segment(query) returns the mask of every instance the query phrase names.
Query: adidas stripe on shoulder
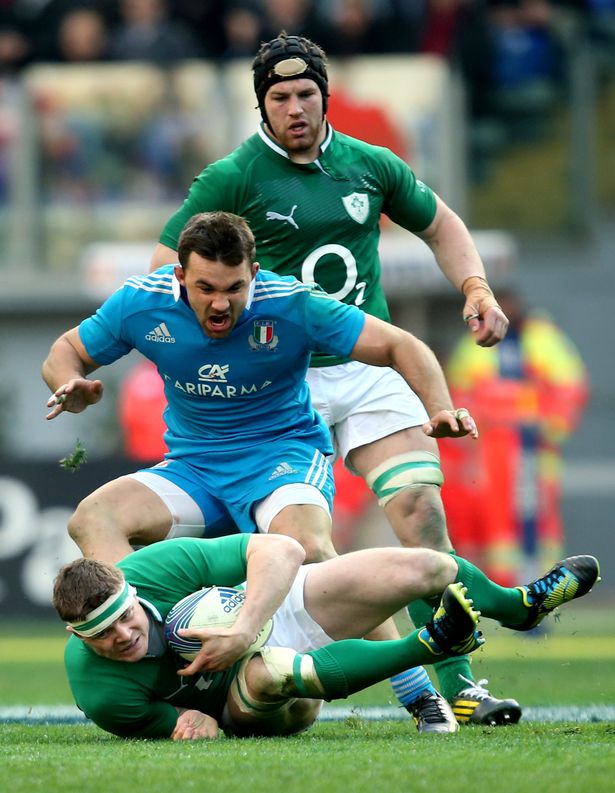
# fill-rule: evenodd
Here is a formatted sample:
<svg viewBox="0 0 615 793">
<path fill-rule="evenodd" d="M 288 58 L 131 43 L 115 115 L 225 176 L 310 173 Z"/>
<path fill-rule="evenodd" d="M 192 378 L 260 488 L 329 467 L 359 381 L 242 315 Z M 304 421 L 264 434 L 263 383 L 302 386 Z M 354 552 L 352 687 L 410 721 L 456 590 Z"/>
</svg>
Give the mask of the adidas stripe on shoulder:
<svg viewBox="0 0 615 793">
<path fill-rule="evenodd" d="M 271 299 L 288 297 L 302 292 L 309 291 L 311 286 L 296 280 L 279 280 L 257 281 L 254 291 L 253 302 L 261 301 Z"/>
<path fill-rule="evenodd" d="M 154 273 L 147 275 L 132 276 L 126 280 L 124 286 L 132 288 L 136 290 L 141 290 L 151 292 L 158 292 L 168 294 L 174 294 L 174 277 L 173 273 L 163 274 Z"/>
</svg>

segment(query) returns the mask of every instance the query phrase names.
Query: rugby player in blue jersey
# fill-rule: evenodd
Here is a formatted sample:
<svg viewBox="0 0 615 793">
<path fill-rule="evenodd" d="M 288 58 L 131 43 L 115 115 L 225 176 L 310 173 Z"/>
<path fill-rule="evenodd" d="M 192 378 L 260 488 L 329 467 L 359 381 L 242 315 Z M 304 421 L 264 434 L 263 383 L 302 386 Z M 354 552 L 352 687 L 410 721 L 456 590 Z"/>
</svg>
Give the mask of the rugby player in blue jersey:
<svg viewBox="0 0 615 793">
<path fill-rule="evenodd" d="M 228 529 L 230 516 L 240 531 L 282 533 L 301 539 L 310 560 L 310 535 L 318 547 L 330 542 L 330 510 L 334 484 L 326 456 L 332 452 L 328 428 L 312 407 L 305 375 L 312 350 L 344 355 L 373 364 L 394 367 L 419 392 L 431 418 L 423 428 L 431 437 L 478 435 L 475 423 L 466 410 L 454 410 L 440 365 L 429 348 L 411 334 L 334 299 L 318 287 L 262 270 L 255 261 L 254 238 L 245 220 L 230 213 L 216 212 L 195 215 L 187 224 L 179 242 L 179 265 L 168 265 L 149 275 L 131 277 L 90 317 L 54 341 L 41 373 L 51 390 L 49 420 L 65 412 L 77 413 L 98 402 L 104 393 L 102 381 L 87 376 L 136 348 L 156 365 L 165 385 L 168 455 L 159 465 L 112 481 L 83 500 L 70 520 L 69 531 L 85 556 L 115 562 L 131 551 L 131 544 L 145 545 L 169 537 L 186 535 L 211 536 Z"/>
<path fill-rule="evenodd" d="M 64 412 L 80 412 L 102 399 L 103 382 L 87 375 L 135 349 L 154 362 L 165 384 L 168 455 L 160 464 L 105 484 L 80 503 L 69 523 L 69 532 L 86 557 L 115 562 L 131 551 L 133 544 L 146 545 L 169 537 L 186 536 L 212 537 L 227 532 L 234 523 L 241 532 L 284 533 L 301 541 L 310 559 L 336 555 L 330 540 L 333 481 L 327 456 L 333 452 L 328 427 L 312 407 L 305 377 L 312 351 L 344 356 L 397 370 L 420 397 L 431 419 L 424 424 L 424 432 L 433 437 L 477 435 L 476 425 L 466 409 L 454 410 L 440 365 L 429 348 L 414 336 L 352 306 L 338 301 L 316 286 L 260 269 L 255 261 L 254 238 L 246 222 L 234 214 L 217 212 L 194 215 L 182 233 L 178 251 L 180 264 L 163 267 L 149 275 L 132 277 L 91 316 L 53 343 L 42 374 L 51 391 L 49 420 Z M 445 722 L 448 732 L 457 728 L 452 716 Z"/>
</svg>

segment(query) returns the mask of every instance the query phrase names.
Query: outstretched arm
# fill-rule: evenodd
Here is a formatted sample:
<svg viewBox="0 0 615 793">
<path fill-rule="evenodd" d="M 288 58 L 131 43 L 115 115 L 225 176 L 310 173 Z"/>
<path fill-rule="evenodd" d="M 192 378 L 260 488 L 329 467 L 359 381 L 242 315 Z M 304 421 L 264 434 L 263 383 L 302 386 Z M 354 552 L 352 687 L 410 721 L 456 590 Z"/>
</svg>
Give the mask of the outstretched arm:
<svg viewBox="0 0 615 793">
<path fill-rule="evenodd" d="M 46 405 L 52 409 L 45 418 L 50 421 L 62 412 L 79 413 L 102 398 L 103 386 L 101 380 L 87 380 L 87 375 L 98 368 L 98 364 L 88 355 L 79 335 L 78 328 L 75 327 L 65 333 L 54 342 L 47 357 L 42 366 L 42 377 L 53 393 Z"/>
<path fill-rule="evenodd" d="M 464 294 L 463 318 L 474 335 L 476 344 L 486 347 L 493 346 L 503 339 L 508 329 L 508 319 L 498 304 L 488 284 L 483 263 L 468 229 L 459 216 L 436 195 L 437 207 L 436 214 L 431 224 L 423 231 L 417 234 L 431 249 L 441 270 L 451 283 Z"/>
<path fill-rule="evenodd" d="M 366 315 L 364 327 L 351 353 L 352 358 L 372 365 L 389 366 L 398 371 L 421 400 L 430 417 L 430 421 L 423 426 L 423 432 L 434 437 L 460 437 L 469 434 L 476 438 L 478 434 L 474 420 L 465 409 L 454 409 L 443 371 L 434 353 L 427 345 L 411 334 L 370 315 Z"/>
</svg>

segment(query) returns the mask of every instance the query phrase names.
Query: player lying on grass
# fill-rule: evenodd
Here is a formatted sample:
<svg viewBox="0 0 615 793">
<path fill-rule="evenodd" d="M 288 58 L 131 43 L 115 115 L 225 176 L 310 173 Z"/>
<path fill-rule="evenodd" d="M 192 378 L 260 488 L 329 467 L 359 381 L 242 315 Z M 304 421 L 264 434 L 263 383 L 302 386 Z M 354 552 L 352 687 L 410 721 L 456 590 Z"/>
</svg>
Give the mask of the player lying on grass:
<svg viewBox="0 0 615 793">
<path fill-rule="evenodd" d="M 309 727 L 316 720 L 322 700 L 341 699 L 407 668 L 472 651 L 483 642 L 476 627 L 480 613 L 516 630 L 530 630 L 559 605 L 586 594 L 599 579 L 599 564 L 593 556 L 572 556 L 526 587 L 504 588 L 490 581 L 478 568 L 461 558 L 428 549 L 379 548 L 354 552 L 323 562 L 301 566 L 305 555 L 299 543 L 282 535 L 241 535 L 212 539 L 178 538 L 142 548 L 114 565 L 81 558 L 61 568 L 54 585 L 53 604 L 72 634 L 66 646 L 65 663 L 71 690 L 80 709 L 102 729 L 124 737 L 170 737 L 181 740 L 217 737 L 220 728 L 234 735 L 288 735 Z M 235 586 L 246 580 L 246 599 L 233 628 L 194 628 L 182 634 L 203 641 L 200 652 L 188 666 L 165 644 L 164 619 L 179 600 L 202 587 L 213 585 Z M 415 599 L 440 597 L 441 603 L 426 626 L 399 640 L 372 642 L 359 638 Z M 274 628 L 264 647 L 256 654 L 243 655 L 272 615 Z"/>
</svg>

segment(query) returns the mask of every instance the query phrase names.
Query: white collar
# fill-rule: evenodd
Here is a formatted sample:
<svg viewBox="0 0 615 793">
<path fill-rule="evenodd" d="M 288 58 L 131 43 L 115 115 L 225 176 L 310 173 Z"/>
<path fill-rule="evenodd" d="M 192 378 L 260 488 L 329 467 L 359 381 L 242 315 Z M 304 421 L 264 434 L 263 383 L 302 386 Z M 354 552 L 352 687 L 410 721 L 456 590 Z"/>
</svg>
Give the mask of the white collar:
<svg viewBox="0 0 615 793">
<path fill-rule="evenodd" d="M 262 141 L 271 149 L 281 156 L 287 159 L 290 159 L 287 151 L 276 142 L 264 129 L 264 122 L 261 122 L 257 130 L 257 132 Z M 322 154 L 328 147 L 332 139 L 333 129 L 331 125 L 326 120 L 327 133 L 324 140 L 320 146 L 320 153 Z M 321 167 L 318 158 L 317 158 L 313 163 Z"/>
<path fill-rule="evenodd" d="M 250 310 L 254 295 L 256 280 L 258 276 L 258 271 L 250 283 L 248 298 L 246 305 L 244 310 Z"/>
</svg>

